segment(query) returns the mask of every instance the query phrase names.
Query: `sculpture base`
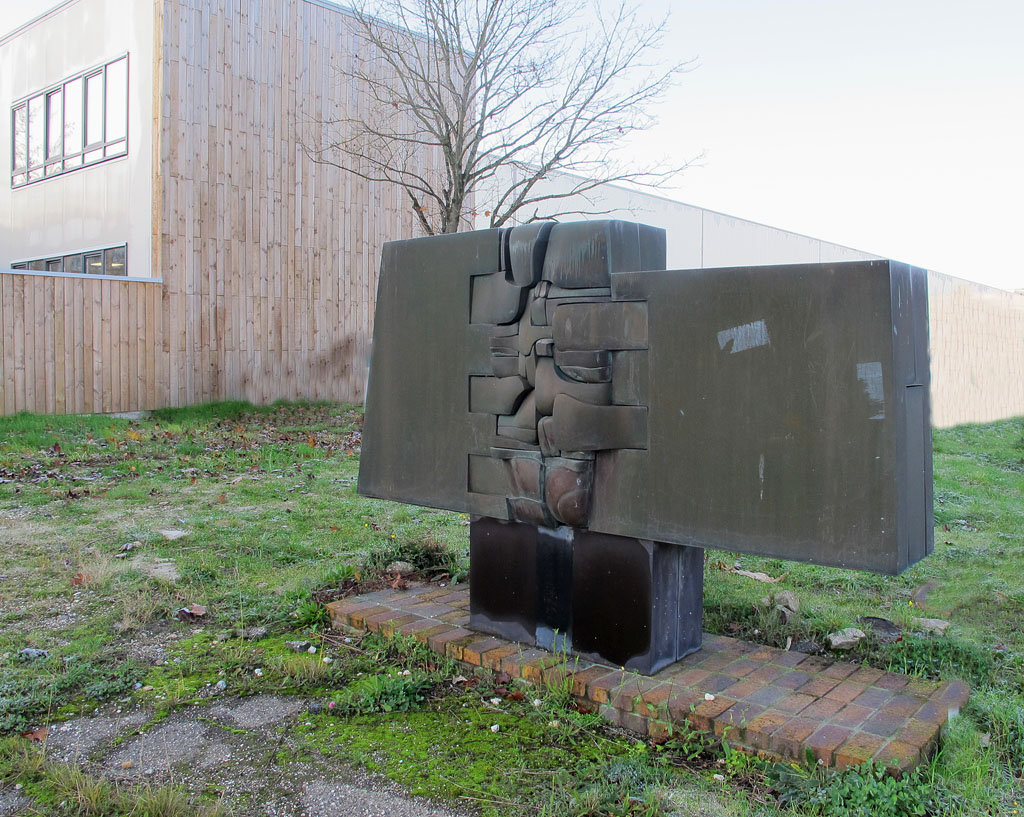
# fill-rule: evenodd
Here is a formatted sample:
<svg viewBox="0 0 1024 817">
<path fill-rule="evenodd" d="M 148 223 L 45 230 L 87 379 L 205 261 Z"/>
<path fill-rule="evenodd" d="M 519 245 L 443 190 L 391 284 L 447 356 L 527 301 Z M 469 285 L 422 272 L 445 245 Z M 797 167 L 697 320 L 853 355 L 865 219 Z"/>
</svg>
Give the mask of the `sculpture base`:
<svg viewBox="0 0 1024 817">
<path fill-rule="evenodd" d="M 597 533 L 570 527 L 548 528 L 481 517 L 472 519 L 470 530 L 470 628 L 557 651 L 569 652 L 650 675 L 700 648 L 702 635 L 703 549 Z"/>
</svg>

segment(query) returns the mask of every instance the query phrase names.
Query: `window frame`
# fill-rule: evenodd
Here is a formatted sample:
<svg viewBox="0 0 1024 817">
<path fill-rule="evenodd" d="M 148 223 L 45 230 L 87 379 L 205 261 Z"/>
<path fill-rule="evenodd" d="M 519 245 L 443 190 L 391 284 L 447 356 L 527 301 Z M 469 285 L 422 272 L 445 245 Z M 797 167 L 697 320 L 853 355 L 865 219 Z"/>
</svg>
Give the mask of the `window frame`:
<svg viewBox="0 0 1024 817">
<path fill-rule="evenodd" d="M 124 52 L 113 58 L 71 75 L 14 101 L 10 107 L 11 149 L 10 181 L 12 190 L 21 188 L 80 169 L 127 156 L 130 144 L 130 118 L 129 113 L 131 70 L 129 52 Z M 124 60 L 124 98 L 118 102 L 124 106 L 124 135 L 108 141 L 107 122 L 111 98 L 108 83 L 109 69 Z M 100 80 L 102 98 L 100 108 L 100 139 L 86 145 L 88 104 L 87 81 L 98 75 Z M 73 83 L 79 83 L 78 98 L 79 106 L 80 142 L 75 150 L 67 151 L 67 87 Z M 53 127 L 54 123 L 50 114 L 50 99 L 58 93 L 60 106 L 59 133 L 60 153 L 50 154 Z M 23 108 L 25 118 L 25 166 L 17 166 L 17 114 Z M 33 131 L 42 126 L 40 161 L 34 163 L 31 151 Z M 34 128 L 29 106 L 38 98 L 43 112 Z"/>
<path fill-rule="evenodd" d="M 11 262 L 10 268 L 12 272 L 42 275 L 78 277 L 121 280 L 150 280 L 134 278 L 128 275 L 129 261 L 127 243 L 86 249 Z M 107 255 L 121 249 L 124 253 L 123 272 L 108 272 L 106 264 Z M 97 273 L 88 272 L 88 264 L 86 259 L 96 255 L 100 260 L 102 271 Z M 64 269 L 68 258 L 77 258 L 81 260 L 80 271 L 69 272 Z M 52 270 L 49 265 L 60 262 L 61 270 Z"/>
</svg>

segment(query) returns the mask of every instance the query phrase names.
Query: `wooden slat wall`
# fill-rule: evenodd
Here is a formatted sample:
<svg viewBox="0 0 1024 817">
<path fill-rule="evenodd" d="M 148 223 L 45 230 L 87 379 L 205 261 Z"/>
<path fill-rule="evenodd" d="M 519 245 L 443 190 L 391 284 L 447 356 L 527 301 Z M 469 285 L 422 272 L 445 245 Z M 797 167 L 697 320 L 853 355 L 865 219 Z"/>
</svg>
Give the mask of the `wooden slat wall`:
<svg viewBox="0 0 1024 817">
<path fill-rule="evenodd" d="M 172 328 L 172 403 L 187 403 L 212 396 L 265 402 L 280 398 L 359 400 L 363 396 L 382 241 L 417 235 L 417 224 L 396 189 L 370 183 L 307 158 L 300 145 L 314 134 L 315 121 L 366 108 L 368 96 L 340 80 L 337 69 L 361 50 L 350 19 L 339 11 L 298 0 L 219 0 L 215 3 L 169 0 L 164 5 L 164 63 L 168 87 L 164 96 L 163 138 L 168 141 L 162 231 L 166 295 L 178 315 Z"/>
<path fill-rule="evenodd" d="M 161 284 L 99 279 L 2 274 L 0 282 L 0 413 L 10 414 L 22 411 L 53 413 L 116 412 L 166 404 L 166 390 L 159 387 L 155 351 L 162 343 L 163 328 L 159 320 L 142 318 L 161 314 Z M 161 367 L 167 368 L 165 355 Z"/>
<path fill-rule="evenodd" d="M 363 397 L 382 242 L 418 234 L 418 226 L 396 188 L 368 183 L 337 168 L 311 162 L 300 145 L 314 133 L 313 122 L 365 109 L 367 96 L 340 79 L 337 68 L 363 51 L 349 19 L 340 11 L 299 0 L 155 0 L 153 268 L 162 283 L 0 274 L 0 410 L 67 413 L 126 411 L 230 398 L 267 402 L 281 398 L 359 400 Z M 423 164 L 437 163 L 437 155 L 426 155 Z"/>
</svg>

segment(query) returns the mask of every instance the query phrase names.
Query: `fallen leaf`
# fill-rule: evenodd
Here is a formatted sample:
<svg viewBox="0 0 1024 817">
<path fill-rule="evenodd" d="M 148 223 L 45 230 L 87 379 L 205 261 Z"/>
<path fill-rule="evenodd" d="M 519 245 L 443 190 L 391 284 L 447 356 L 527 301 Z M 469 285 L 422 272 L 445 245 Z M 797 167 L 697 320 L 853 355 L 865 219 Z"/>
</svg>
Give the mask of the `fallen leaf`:
<svg viewBox="0 0 1024 817">
<path fill-rule="evenodd" d="M 71 580 L 72 586 L 80 586 L 84 584 L 89 580 L 89 576 L 79 571 Z"/>
<path fill-rule="evenodd" d="M 30 741 L 45 742 L 48 733 L 48 729 L 44 727 L 32 731 L 26 732 L 21 734 L 21 737 L 28 739 Z"/>
<path fill-rule="evenodd" d="M 204 605 L 194 604 L 187 607 L 180 608 L 176 613 L 176 617 L 183 621 L 191 621 L 206 615 L 207 610 Z"/>
<path fill-rule="evenodd" d="M 228 484 L 230 485 L 234 485 L 239 483 L 244 479 L 244 475 L 240 475 L 230 480 Z"/>
<path fill-rule="evenodd" d="M 124 769 L 128 769 L 132 768 L 134 764 L 132 760 L 128 760 L 121 763 L 121 768 Z"/>
<path fill-rule="evenodd" d="M 525 699 L 525 694 L 520 690 L 516 689 L 510 693 L 507 697 L 511 700 L 516 701 L 521 701 Z"/>
<path fill-rule="evenodd" d="M 218 498 L 218 502 L 221 503 L 225 503 L 227 499 L 226 494 L 222 493 L 221 493 Z"/>
</svg>

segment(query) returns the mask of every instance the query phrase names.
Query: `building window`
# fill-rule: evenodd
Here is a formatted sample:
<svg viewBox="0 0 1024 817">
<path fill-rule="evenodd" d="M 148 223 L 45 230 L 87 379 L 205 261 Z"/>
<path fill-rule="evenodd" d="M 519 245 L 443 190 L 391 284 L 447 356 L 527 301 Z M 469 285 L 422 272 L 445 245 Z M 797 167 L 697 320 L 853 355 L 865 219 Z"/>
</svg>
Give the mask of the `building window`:
<svg viewBox="0 0 1024 817">
<path fill-rule="evenodd" d="M 126 55 L 106 64 L 64 80 L 59 84 L 20 101 L 12 107 L 12 187 L 17 187 L 127 153 L 128 59 Z"/>
<path fill-rule="evenodd" d="M 127 254 L 126 245 L 122 245 L 85 251 L 68 255 L 47 257 L 13 263 L 10 269 L 19 270 L 54 272 L 76 274 L 92 274 L 114 276 L 127 276 Z"/>
</svg>

